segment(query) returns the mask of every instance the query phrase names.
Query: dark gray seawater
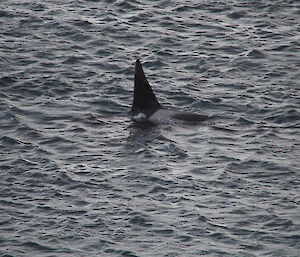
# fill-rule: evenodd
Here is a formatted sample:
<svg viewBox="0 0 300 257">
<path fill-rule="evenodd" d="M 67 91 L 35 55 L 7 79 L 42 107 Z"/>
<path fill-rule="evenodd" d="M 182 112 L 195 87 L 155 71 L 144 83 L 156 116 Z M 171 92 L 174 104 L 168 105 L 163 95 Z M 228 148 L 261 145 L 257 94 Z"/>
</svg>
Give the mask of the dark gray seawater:
<svg viewBox="0 0 300 257">
<path fill-rule="evenodd" d="M 1 0 L 0 9 L 0 256 L 248 256 L 300 256 L 300 29 L 300 1 L 236 1 L 181 1 L 101 0 L 58 1 Z M 195 126 L 184 124 L 167 124 L 151 127 L 136 126 L 127 116 L 132 101 L 134 61 L 140 58 L 147 76 L 160 102 L 168 107 L 214 116 L 213 121 Z"/>
</svg>

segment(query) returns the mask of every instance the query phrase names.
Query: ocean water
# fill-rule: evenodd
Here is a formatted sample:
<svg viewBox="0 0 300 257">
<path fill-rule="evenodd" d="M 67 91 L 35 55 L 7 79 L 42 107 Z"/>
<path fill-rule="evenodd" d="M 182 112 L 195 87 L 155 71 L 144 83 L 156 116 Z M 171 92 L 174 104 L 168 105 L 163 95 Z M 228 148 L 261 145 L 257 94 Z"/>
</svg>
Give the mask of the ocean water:
<svg viewBox="0 0 300 257">
<path fill-rule="evenodd" d="M 295 0 L 228 1 L 104 0 L 57 1 L 1 0 L 0 6 L 0 256 L 206 256 L 213 257 L 300 256 L 300 31 L 300 2 Z M 147 77 L 159 101 L 167 108 L 190 111 L 214 117 L 211 121 L 196 125 L 182 123 L 153 126 L 140 126 L 132 122 L 128 116 L 133 96 L 134 63 L 137 58 L 141 60 Z"/>
</svg>

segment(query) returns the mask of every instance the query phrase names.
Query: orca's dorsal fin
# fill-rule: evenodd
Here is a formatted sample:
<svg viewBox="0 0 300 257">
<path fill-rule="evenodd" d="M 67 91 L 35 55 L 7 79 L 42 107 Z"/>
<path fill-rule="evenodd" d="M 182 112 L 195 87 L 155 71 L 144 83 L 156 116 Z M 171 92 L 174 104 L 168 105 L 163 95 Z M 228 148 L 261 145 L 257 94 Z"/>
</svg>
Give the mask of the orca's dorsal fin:
<svg viewBox="0 0 300 257">
<path fill-rule="evenodd" d="M 145 111 L 150 110 L 154 111 L 162 108 L 158 101 L 157 100 L 155 95 L 153 92 L 151 87 L 146 78 L 140 62 L 138 59 L 135 64 L 135 70 L 134 91 L 134 96 L 131 111 L 132 114 L 136 114 L 141 111 L 142 113 L 144 109 Z"/>
</svg>

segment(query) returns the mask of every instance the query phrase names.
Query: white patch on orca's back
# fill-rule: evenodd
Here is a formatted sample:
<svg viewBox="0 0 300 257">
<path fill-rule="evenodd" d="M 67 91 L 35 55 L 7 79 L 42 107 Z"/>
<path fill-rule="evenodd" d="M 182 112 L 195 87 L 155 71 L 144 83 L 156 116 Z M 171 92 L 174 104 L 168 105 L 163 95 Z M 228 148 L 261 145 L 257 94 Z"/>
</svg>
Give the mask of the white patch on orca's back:
<svg viewBox="0 0 300 257">
<path fill-rule="evenodd" d="M 186 112 L 181 112 L 173 110 L 161 109 L 159 109 L 148 118 L 148 121 L 156 124 L 163 123 L 183 122 L 194 123 L 201 122 L 207 120 L 208 118 L 207 116 Z"/>
<path fill-rule="evenodd" d="M 177 112 L 175 111 L 163 109 L 159 109 L 148 118 L 148 122 L 149 121 L 153 123 L 162 123 L 170 121 L 172 119 L 172 115 L 176 114 Z"/>
<path fill-rule="evenodd" d="M 136 115 L 132 116 L 132 119 L 137 122 L 145 122 L 147 119 L 146 115 L 143 113 L 141 112 Z"/>
</svg>

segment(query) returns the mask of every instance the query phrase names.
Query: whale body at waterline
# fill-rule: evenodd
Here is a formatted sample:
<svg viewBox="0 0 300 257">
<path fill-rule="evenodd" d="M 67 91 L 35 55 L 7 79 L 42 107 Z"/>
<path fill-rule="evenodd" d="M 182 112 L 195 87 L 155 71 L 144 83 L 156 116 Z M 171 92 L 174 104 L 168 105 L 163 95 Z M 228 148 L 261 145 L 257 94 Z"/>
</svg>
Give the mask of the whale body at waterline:
<svg viewBox="0 0 300 257">
<path fill-rule="evenodd" d="M 175 121 L 180 121 L 192 123 L 197 123 L 205 121 L 211 117 L 194 113 L 177 111 L 173 110 L 165 109 L 158 101 L 145 75 L 141 64 L 138 59 L 135 64 L 134 92 L 133 102 L 130 113 L 133 120 L 137 122 L 149 122 L 157 124 Z"/>
</svg>

